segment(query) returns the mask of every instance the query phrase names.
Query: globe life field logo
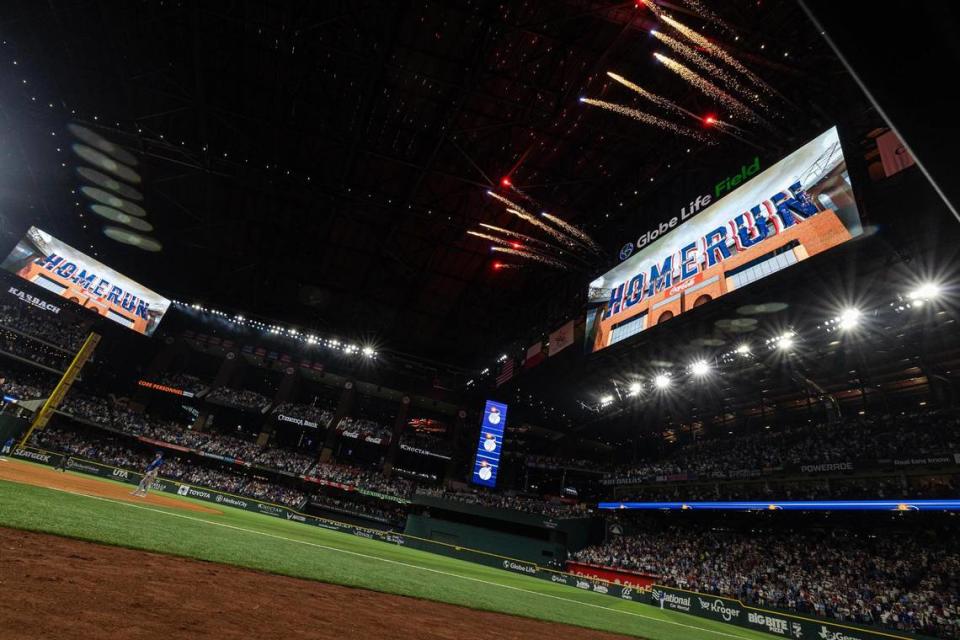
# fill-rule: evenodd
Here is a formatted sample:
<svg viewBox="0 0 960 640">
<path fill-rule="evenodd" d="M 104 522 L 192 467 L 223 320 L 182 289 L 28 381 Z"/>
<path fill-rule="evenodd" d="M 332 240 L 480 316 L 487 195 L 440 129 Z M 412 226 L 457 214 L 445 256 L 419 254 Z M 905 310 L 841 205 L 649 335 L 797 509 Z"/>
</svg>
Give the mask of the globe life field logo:
<svg viewBox="0 0 960 640">
<path fill-rule="evenodd" d="M 680 214 L 660 223 L 655 227 L 639 236 L 635 244 L 629 243 L 621 248 L 619 255 L 621 261 L 625 260 L 631 256 L 635 250 L 639 250 L 674 228 L 694 215 L 707 208 L 714 200 L 718 199 L 734 190 L 760 171 L 760 156 L 756 156 L 749 164 L 743 164 L 738 172 L 721 180 L 715 184 L 713 192 L 700 195 L 681 208 Z"/>
</svg>

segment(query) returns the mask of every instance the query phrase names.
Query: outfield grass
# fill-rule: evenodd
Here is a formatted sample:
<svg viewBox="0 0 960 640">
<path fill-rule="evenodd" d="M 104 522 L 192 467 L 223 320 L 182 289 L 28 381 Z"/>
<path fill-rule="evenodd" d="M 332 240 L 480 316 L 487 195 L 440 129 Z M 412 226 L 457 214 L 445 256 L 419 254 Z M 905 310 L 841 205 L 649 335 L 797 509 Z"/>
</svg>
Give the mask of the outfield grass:
<svg viewBox="0 0 960 640">
<path fill-rule="evenodd" d="M 239 566 L 285 575 L 362 588 L 636 636 L 653 640 L 738 638 L 748 640 L 769 640 L 769 635 L 614 598 L 481 565 L 229 508 L 220 516 L 129 503 L 0 481 L 0 525 L 51 533 L 87 540 Z"/>
</svg>

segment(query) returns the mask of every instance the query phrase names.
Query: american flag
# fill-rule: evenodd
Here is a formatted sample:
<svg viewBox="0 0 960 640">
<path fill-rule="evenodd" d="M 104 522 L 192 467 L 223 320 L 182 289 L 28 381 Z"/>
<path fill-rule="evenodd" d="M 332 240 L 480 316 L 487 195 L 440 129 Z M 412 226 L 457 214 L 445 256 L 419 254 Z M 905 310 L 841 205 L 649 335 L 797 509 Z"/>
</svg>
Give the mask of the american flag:
<svg viewBox="0 0 960 640">
<path fill-rule="evenodd" d="M 496 386 L 498 387 L 509 381 L 514 376 L 514 362 L 513 358 L 508 358 L 504 363 L 496 379 Z"/>
</svg>

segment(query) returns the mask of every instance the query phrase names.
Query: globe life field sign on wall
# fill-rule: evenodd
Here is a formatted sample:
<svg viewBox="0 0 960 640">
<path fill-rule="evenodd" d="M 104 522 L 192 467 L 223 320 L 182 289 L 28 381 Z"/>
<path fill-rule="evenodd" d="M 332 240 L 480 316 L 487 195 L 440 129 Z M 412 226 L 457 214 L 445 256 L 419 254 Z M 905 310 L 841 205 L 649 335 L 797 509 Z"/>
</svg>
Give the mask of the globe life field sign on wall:
<svg viewBox="0 0 960 640">
<path fill-rule="evenodd" d="M 472 476 L 472 483 L 489 487 L 495 487 L 497 478 L 507 414 L 507 405 L 487 400 L 485 405 Z"/>
<path fill-rule="evenodd" d="M 680 214 L 639 236 L 636 251 L 612 270 L 590 283 L 586 331 L 587 352 L 600 350 L 693 308 L 843 243 L 863 233 L 836 127 L 831 128 L 767 169 L 759 173 L 759 163 L 742 166 L 739 173 L 716 184 L 713 196 L 701 197 Z"/>
</svg>

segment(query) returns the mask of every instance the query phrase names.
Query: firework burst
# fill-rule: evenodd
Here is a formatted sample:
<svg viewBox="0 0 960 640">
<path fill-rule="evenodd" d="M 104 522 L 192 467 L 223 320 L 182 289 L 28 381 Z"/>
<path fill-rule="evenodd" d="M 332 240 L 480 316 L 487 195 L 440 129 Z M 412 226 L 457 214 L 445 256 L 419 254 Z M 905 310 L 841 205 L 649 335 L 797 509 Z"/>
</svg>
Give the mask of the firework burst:
<svg viewBox="0 0 960 640">
<path fill-rule="evenodd" d="M 708 138 L 699 132 L 673 123 L 668 121 L 635 109 L 618 104 L 605 101 L 586 98 L 579 99 L 583 103 L 605 109 L 636 120 L 645 124 L 659 127 L 669 131 L 695 139 L 702 142 L 709 142 Z"/>
<path fill-rule="evenodd" d="M 701 69 L 709 75 L 720 79 L 728 86 L 735 90 L 756 105 L 762 108 L 766 108 L 754 89 L 752 89 L 736 79 L 732 74 L 715 64 L 692 48 L 669 36 L 659 31 L 650 31 L 651 35 L 693 64 Z"/>
<path fill-rule="evenodd" d="M 679 115 L 687 115 L 686 112 L 677 105 L 670 101 L 646 90 L 620 75 L 610 71 L 606 71 L 608 76 L 617 82 L 630 89 L 645 99 L 653 103 Z"/>
<path fill-rule="evenodd" d="M 723 90 L 680 63 L 659 53 L 654 53 L 655 58 L 665 66 L 703 93 L 718 100 L 732 112 L 745 119 L 757 123 L 764 123 L 763 119 L 750 108 Z"/>
<path fill-rule="evenodd" d="M 774 91 L 765 81 L 743 65 L 725 50 L 694 30 L 665 14 L 657 8 L 654 12 L 658 18 L 672 27 L 686 38 L 705 49 L 708 53 L 724 62 L 747 78 L 756 86 L 769 95 L 773 95 Z M 653 2 L 648 2 L 648 6 L 653 6 Z"/>
</svg>

